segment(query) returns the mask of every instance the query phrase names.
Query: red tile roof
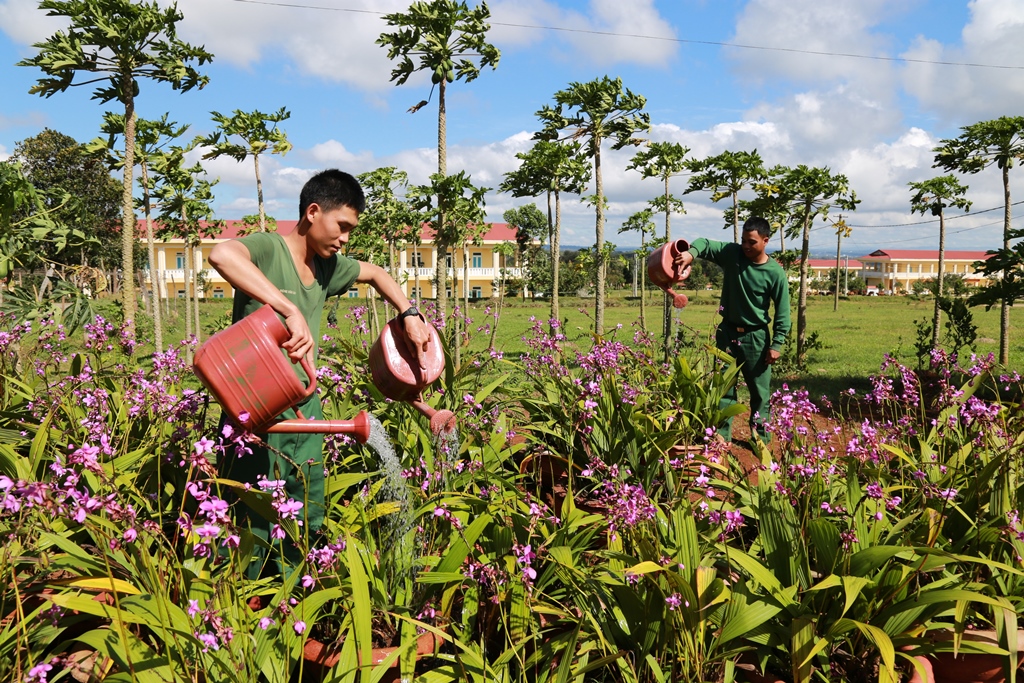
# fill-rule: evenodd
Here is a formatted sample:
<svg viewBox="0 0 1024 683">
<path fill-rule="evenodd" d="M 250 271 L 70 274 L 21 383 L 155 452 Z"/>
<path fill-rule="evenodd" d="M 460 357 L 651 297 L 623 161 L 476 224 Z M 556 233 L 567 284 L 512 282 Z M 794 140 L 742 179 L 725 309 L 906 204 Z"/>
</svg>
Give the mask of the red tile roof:
<svg viewBox="0 0 1024 683">
<path fill-rule="evenodd" d="M 489 223 L 490 228 L 484 235 L 482 239 L 489 242 L 515 241 L 517 232 L 514 228 L 509 227 L 507 223 Z M 240 220 L 226 220 L 224 229 L 212 239 L 232 239 L 237 237 L 244 226 Z M 294 220 L 277 220 L 277 231 L 283 234 L 288 234 L 296 228 L 298 221 Z M 421 229 L 421 237 L 425 242 L 433 237 L 433 231 L 429 224 L 424 224 Z M 145 221 L 141 220 L 137 224 L 140 229 L 140 238 L 145 238 Z M 158 229 L 157 224 L 154 224 L 154 230 Z"/>
<path fill-rule="evenodd" d="M 899 250 L 879 249 L 862 258 L 898 260 L 938 260 L 938 250 Z M 989 255 L 984 251 L 945 250 L 943 258 L 951 260 L 968 260 L 972 261 L 988 259 Z"/>
<path fill-rule="evenodd" d="M 809 266 L 813 268 L 834 268 L 836 263 L 836 259 L 808 259 Z M 863 267 L 863 262 L 853 259 L 851 259 L 847 262 L 844 257 L 842 260 L 842 267 L 857 268 Z"/>
</svg>

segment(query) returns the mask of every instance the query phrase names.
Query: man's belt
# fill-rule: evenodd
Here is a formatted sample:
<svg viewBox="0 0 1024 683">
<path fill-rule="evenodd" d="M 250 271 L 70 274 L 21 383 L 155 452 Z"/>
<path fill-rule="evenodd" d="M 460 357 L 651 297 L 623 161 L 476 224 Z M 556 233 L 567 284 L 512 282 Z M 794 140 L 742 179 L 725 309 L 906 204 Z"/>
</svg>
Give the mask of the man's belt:
<svg viewBox="0 0 1024 683">
<path fill-rule="evenodd" d="M 737 332 L 741 334 L 758 330 L 767 329 L 769 325 L 737 325 L 730 322 L 725 323 Z"/>
</svg>

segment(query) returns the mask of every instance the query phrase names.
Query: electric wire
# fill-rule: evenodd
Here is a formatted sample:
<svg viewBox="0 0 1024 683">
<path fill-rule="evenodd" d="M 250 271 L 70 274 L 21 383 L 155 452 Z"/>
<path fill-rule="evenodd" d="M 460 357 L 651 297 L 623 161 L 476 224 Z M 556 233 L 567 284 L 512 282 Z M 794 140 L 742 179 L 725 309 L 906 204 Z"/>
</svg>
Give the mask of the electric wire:
<svg viewBox="0 0 1024 683">
<path fill-rule="evenodd" d="M 922 59 L 800 49 L 682 38 L 574 28 L 492 21 L 488 22 L 494 26 L 615 37 L 631 38 L 688 44 L 703 45 L 751 50 L 768 51 L 821 56 L 852 58 L 878 61 L 912 63 L 947 66 L 1012 70 L 1024 70 L 1024 66 Z M 289 8 L 356 13 L 383 16 L 388 13 L 377 11 L 353 8 L 331 7 L 298 3 L 279 2 L 270 0 L 230 0 L 239 3 Z"/>
</svg>

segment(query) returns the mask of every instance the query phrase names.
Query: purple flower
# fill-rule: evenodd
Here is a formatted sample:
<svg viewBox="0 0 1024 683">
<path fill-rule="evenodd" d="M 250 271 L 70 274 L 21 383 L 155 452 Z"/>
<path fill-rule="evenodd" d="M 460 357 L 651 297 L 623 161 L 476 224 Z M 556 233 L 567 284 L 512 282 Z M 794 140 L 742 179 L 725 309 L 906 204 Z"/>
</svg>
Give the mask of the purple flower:
<svg viewBox="0 0 1024 683">
<path fill-rule="evenodd" d="M 665 602 L 668 607 L 670 611 L 674 611 L 681 606 L 682 602 L 681 595 L 678 593 L 673 593 L 665 598 Z"/>
<path fill-rule="evenodd" d="M 315 584 L 315 581 L 311 575 L 307 574 L 302 577 L 302 586 L 307 589 L 313 588 Z"/>
<path fill-rule="evenodd" d="M 306 629 L 306 623 L 303 621 L 296 621 L 293 627 L 296 633 L 300 635 L 304 633 Z"/>
<path fill-rule="evenodd" d="M 273 626 L 274 621 L 271 617 L 262 617 L 259 622 L 259 627 L 263 630 L 267 630 L 272 624 Z"/>
<path fill-rule="evenodd" d="M 50 663 L 41 663 L 31 668 L 25 679 L 25 683 L 46 683 L 48 674 L 53 668 Z"/>
</svg>

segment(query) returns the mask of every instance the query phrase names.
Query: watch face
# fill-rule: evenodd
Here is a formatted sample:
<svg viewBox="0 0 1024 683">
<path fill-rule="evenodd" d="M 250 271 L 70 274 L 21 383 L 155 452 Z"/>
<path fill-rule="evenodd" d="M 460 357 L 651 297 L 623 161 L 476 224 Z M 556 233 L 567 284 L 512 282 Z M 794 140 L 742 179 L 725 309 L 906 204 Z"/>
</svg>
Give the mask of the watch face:
<svg viewBox="0 0 1024 683">
<path fill-rule="evenodd" d="M 408 308 L 404 313 L 403 311 L 402 317 L 415 316 L 419 315 L 418 307 L 417 309 L 415 306 Z"/>
</svg>

